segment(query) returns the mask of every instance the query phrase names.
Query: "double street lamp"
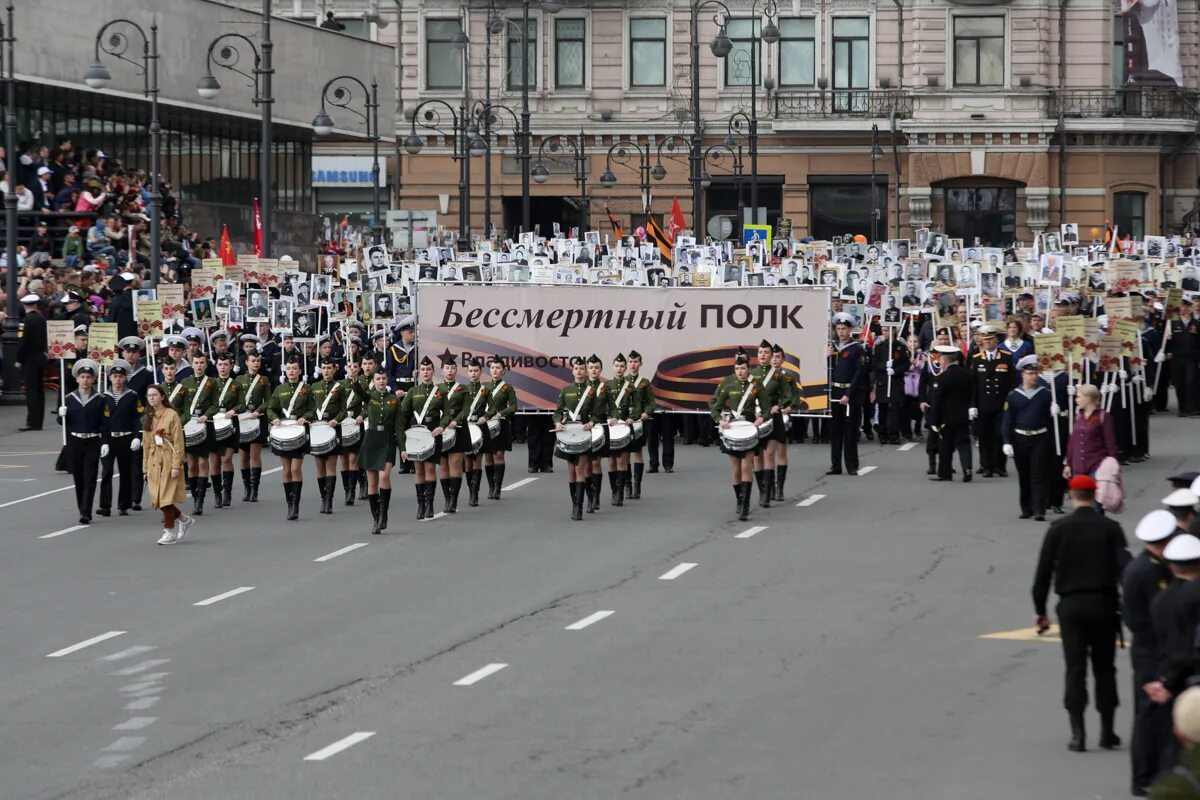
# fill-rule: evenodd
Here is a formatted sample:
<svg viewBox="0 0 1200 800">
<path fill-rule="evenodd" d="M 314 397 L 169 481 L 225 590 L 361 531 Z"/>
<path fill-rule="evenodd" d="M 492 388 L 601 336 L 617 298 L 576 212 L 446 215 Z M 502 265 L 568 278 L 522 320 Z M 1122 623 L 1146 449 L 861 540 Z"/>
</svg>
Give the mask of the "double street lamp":
<svg viewBox="0 0 1200 800">
<path fill-rule="evenodd" d="M 403 146 L 408 155 L 418 155 L 424 147 L 423 138 L 417 134 L 417 125 L 419 121 L 422 128 L 451 136 L 453 141 L 452 159 L 459 162 L 459 238 L 463 250 L 470 241 L 470 208 L 471 202 L 469 165 L 471 156 L 487 154 L 488 144 L 478 134 L 468 141 L 469 112 L 464 102 L 457 111 L 449 102 L 438 99 L 428 99 L 411 109 L 405 109 L 405 116 L 411 123 L 410 131 L 403 141 Z M 444 116 L 450 117 L 451 129 L 448 133 L 444 126 Z"/>
<path fill-rule="evenodd" d="M 492 176 L 491 161 L 493 128 L 497 124 L 500 111 L 507 113 L 513 120 L 513 137 L 519 140 L 520 132 L 520 122 L 516 112 L 504 104 L 491 102 L 490 91 L 485 100 L 476 102 L 470 112 L 468 130 L 468 150 L 472 156 L 481 156 L 485 158 L 484 175 L 484 238 L 491 237 L 493 228 L 492 215 Z"/>
<path fill-rule="evenodd" d="M 871 236 L 871 244 L 877 243 L 879 239 L 879 230 L 880 212 L 878 198 L 878 189 L 876 179 L 876 165 L 882 159 L 884 155 L 879 143 L 879 132 L 878 125 L 872 125 L 872 139 L 870 155 L 871 167 L 871 193 L 872 201 L 870 226 Z"/>
<path fill-rule="evenodd" d="M 598 180 L 605 189 L 613 189 L 619 181 L 612 170 L 612 163 L 629 165 L 635 152 L 639 158 L 638 168 L 643 201 L 643 212 L 649 214 L 651 205 L 651 181 L 661 181 L 668 173 L 662 162 L 664 152 L 669 155 L 681 150 L 689 144 L 683 137 L 672 134 L 657 144 L 657 159 L 652 167 L 650 161 L 652 153 L 650 144 L 642 145 L 630 139 L 621 139 L 611 145 L 606 156 L 606 169 Z M 698 176 L 695 184 L 700 185 Z"/>
<path fill-rule="evenodd" d="M 373 207 L 372 240 L 375 245 L 383 242 L 383 222 L 381 216 L 380 189 L 379 148 L 380 135 L 378 111 L 379 107 L 377 83 L 373 77 L 369 88 L 358 78 L 348 75 L 342 75 L 329 79 L 321 90 L 321 109 L 311 123 L 317 136 L 324 137 L 333 133 L 335 125 L 327 110 L 327 106 L 350 111 L 365 123 L 367 137 L 372 142 L 372 165 Z M 363 110 L 359 110 L 352 105 L 354 98 L 354 87 L 361 89 Z"/>
<path fill-rule="evenodd" d="M 223 88 L 211 69 L 215 65 L 247 78 L 255 91 L 253 104 L 261 109 L 260 157 L 260 211 L 262 238 L 262 257 L 270 257 L 273 225 L 272 172 L 273 131 L 272 107 L 273 45 L 270 36 L 270 11 L 269 0 L 264 0 L 262 19 L 262 51 L 246 36 L 236 33 L 222 34 L 213 39 L 207 48 L 206 73 L 197 83 L 197 92 L 203 99 L 214 99 Z M 246 45 L 253 55 L 253 69 L 248 73 L 239 66 L 243 59 L 238 44 Z"/>
<path fill-rule="evenodd" d="M 532 179 L 540 184 L 544 184 L 550 177 L 550 172 L 544 162 L 548 152 L 555 160 L 569 148 L 573 155 L 574 169 L 574 180 L 578 186 L 580 219 L 579 234 L 581 238 L 588 227 L 589 219 L 589 204 L 586 188 L 588 176 L 585 134 L 582 128 L 577 137 L 557 135 L 542 139 L 539 149 L 538 163 L 532 169 Z"/>
<path fill-rule="evenodd" d="M 2 403 L 15 404 L 24 402 L 21 373 L 17 366 L 17 354 L 20 342 L 20 313 L 17 294 L 17 251 L 18 221 L 15 171 L 10 175 L 5 196 L 6 262 L 5 284 L 6 296 L 6 315 L 2 328 L 3 382 Z M 11 0 L 7 5 L 5 19 L 0 28 L 0 77 L 5 83 L 4 117 L 6 156 L 13 164 L 17 156 L 17 120 L 15 100 L 14 31 L 14 10 Z"/>
<path fill-rule="evenodd" d="M 149 124 L 151 156 L 151 186 L 148 198 L 148 214 L 150 218 L 150 233 L 151 287 L 156 286 L 160 278 L 161 255 L 161 197 L 159 179 L 160 140 L 158 67 L 159 57 L 156 22 L 152 22 L 148 34 L 140 25 L 130 20 L 121 18 L 108 22 L 99 29 L 95 42 L 95 63 L 85 72 L 84 81 L 91 89 L 102 89 L 112 81 L 111 73 L 101 61 L 101 52 L 134 66 L 144 78 L 143 93 L 151 100 L 151 116 Z M 142 51 L 140 60 L 127 56 L 131 45 L 129 30 L 141 37 Z M 136 245 L 131 241 L 130 258 L 135 258 Z M 10 150 L 9 159 L 14 157 Z"/>
<path fill-rule="evenodd" d="M 718 32 L 709 44 L 710 51 L 719 60 L 726 58 L 734 48 L 733 40 L 728 36 L 727 26 L 735 17 L 722 0 L 693 0 L 690 9 L 690 67 L 693 128 L 690 157 L 692 170 L 694 223 L 698 234 L 702 230 L 702 189 L 700 177 L 703 169 L 704 156 L 702 150 L 703 124 L 700 113 L 699 42 L 698 25 L 701 10 L 709 7 L 721 10 L 714 13 L 713 20 L 718 25 Z M 754 222 L 758 224 L 758 136 L 757 89 L 761 76 L 760 40 L 770 46 L 780 41 L 781 34 L 775 22 L 777 8 L 775 0 L 767 0 L 763 3 L 753 0 L 750 7 L 751 21 L 750 47 L 751 51 L 750 87 L 751 91 L 750 109 L 747 119 L 751 177 L 751 203 Z M 766 17 L 766 24 L 760 26 L 762 16 Z"/>
</svg>

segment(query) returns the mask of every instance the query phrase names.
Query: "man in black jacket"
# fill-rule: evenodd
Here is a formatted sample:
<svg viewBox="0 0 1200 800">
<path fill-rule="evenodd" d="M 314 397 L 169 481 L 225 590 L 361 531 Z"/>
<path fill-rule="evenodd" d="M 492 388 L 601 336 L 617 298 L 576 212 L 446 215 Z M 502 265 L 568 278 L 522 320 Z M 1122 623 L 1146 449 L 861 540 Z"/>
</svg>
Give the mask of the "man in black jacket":
<svg viewBox="0 0 1200 800">
<path fill-rule="evenodd" d="M 1060 599 L 1057 608 L 1066 666 L 1064 705 L 1069 715 L 1072 734 L 1068 749 L 1078 753 L 1086 750 L 1083 712 L 1087 705 L 1087 664 L 1091 661 L 1095 684 L 1095 704 L 1101 716 L 1100 748 L 1112 749 L 1121 742 L 1113 729 L 1113 719 L 1118 701 L 1115 661 L 1116 639 L 1120 624 L 1119 586 L 1122 572 L 1131 559 L 1120 524 L 1095 511 L 1096 482 L 1088 475 L 1076 475 L 1069 481 L 1068 488 L 1074 512 L 1051 525 L 1043 541 L 1032 591 L 1035 610 L 1035 625 L 1040 633 L 1048 629 L 1047 598 L 1052 582 Z"/>
<path fill-rule="evenodd" d="M 47 362 L 48 339 L 46 321 L 41 315 L 39 308 L 40 297 L 34 294 L 29 294 L 22 298 L 26 313 L 16 359 L 25 388 L 27 415 L 26 425 L 18 430 L 23 432 L 43 429 L 45 396 L 43 381 Z"/>
<path fill-rule="evenodd" d="M 1016 383 L 1016 369 L 1010 356 L 998 348 L 997 328 L 986 324 L 979 330 L 982 349 L 974 354 L 971 360 L 971 372 L 973 376 L 973 401 L 969 412 L 971 421 L 976 421 L 980 455 L 980 468 L 982 477 L 1007 477 L 1006 457 L 1002 450 L 1003 443 L 1001 430 L 1006 400 Z"/>
<path fill-rule="evenodd" d="M 879 440 L 881 444 L 900 444 L 900 416 L 905 400 L 903 380 L 910 363 L 910 354 L 903 340 L 895 336 L 886 338 L 881 336 L 874 346 L 871 356 L 871 366 L 876 405 L 879 410 Z"/>
<path fill-rule="evenodd" d="M 952 481 L 952 456 L 957 450 L 963 471 L 963 482 L 970 482 L 972 478 L 972 460 L 969 430 L 969 412 L 972 396 L 972 375 L 958 362 L 962 354 L 960 349 L 953 345 L 939 345 L 934 348 L 942 368 L 940 374 L 932 380 L 930 391 L 930 425 L 938 434 L 939 446 L 937 475 L 929 480 L 938 481 Z"/>
<path fill-rule="evenodd" d="M 134 305 L 133 290 L 136 277 L 133 273 L 121 273 L 110 280 L 109 286 L 115 293 L 109 307 L 107 322 L 115 322 L 118 326 L 118 334 L 119 338 L 138 335 L 138 328 L 134 315 Z"/>
</svg>

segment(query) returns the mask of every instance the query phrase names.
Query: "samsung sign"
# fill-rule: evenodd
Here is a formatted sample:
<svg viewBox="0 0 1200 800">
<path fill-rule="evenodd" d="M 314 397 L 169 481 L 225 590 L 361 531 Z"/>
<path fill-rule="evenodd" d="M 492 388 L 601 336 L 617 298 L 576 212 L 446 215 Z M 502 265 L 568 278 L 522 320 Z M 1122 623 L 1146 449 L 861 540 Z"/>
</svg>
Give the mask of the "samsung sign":
<svg viewBox="0 0 1200 800">
<path fill-rule="evenodd" d="M 340 156 L 313 156 L 312 161 L 311 181 L 314 188 L 369 188 L 373 187 L 372 170 L 372 159 L 368 157 Z M 387 159 L 381 156 L 379 160 L 379 185 L 383 187 L 387 186 Z"/>
</svg>

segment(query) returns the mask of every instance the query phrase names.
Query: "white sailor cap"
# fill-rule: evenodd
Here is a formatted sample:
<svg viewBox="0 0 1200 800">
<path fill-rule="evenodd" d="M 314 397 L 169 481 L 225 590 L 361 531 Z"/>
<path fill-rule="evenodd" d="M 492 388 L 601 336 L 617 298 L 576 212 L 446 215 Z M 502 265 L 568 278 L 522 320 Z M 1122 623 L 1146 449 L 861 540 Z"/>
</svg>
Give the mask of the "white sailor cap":
<svg viewBox="0 0 1200 800">
<path fill-rule="evenodd" d="M 1019 370 L 1031 369 L 1036 370 L 1039 368 L 1039 360 L 1036 355 L 1030 354 L 1021 358 L 1016 365 Z"/>
<path fill-rule="evenodd" d="M 88 324 L 80 324 L 75 326 L 74 331 L 75 335 L 87 334 L 88 330 Z"/>
<path fill-rule="evenodd" d="M 40 296 L 33 293 L 31 293 L 26 295 L 21 298 L 21 302 L 24 304 L 36 304 L 40 302 Z"/>
<path fill-rule="evenodd" d="M 1177 529 L 1177 523 L 1173 514 L 1163 509 L 1158 509 L 1148 513 L 1138 522 L 1135 532 L 1137 539 L 1143 542 L 1160 542 L 1173 534 Z"/>
<path fill-rule="evenodd" d="M 239 341 L 243 343 L 248 342 L 252 342 L 257 344 L 261 342 L 261 337 L 251 333 L 242 334 L 239 338 Z"/>
<path fill-rule="evenodd" d="M 854 325 L 854 319 L 852 315 L 841 311 L 833 316 L 833 321 L 835 325 L 839 324 Z"/>
<path fill-rule="evenodd" d="M 134 281 L 137 277 L 134 273 L 128 272 L 124 272 L 119 275 L 124 281 L 129 282 Z"/>
<path fill-rule="evenodd" d="M 1200 560 L 1200 539 L 1191 534 L 1183 533 L 1174 537 L 1164 550 L 1163 557 L 1167 560 L 1173 562 L 1187 562 Z"/>
<path fill-rule="evenodd" d="M 135 349 L 140 351 L 145 349 L 144 341 L 140 337 L 134 336 L 128 336 L 119 340 L 118 345 L 121 350 Z"/>
<path fill-rule="evenodd" d="M 124 359 L 116 358 L 109 367 L 109 374 L 119 374 L 127 376 L 132 370 L 132 365 Z"/>
<path fill-rule="evenodd" d="M 1190 487 L 1190 491 L 1200 497 L 1200 475 L 1198 477 L 1194 479 Z"/>
<path fill-rule="evenodd" d="M 229 336 L 228 332 L 224 330 L 217 330 L 208 336 L 210 344 L 220 339 L 228 341 Z"/>
<path fill-rule="evenodd" d="M 410 314 L 400 319 L 396 324 L 396 328 L 402 331 L 406 329 L 414 329 L 416 324 L 415 316 Z"/>
<path fill-rule="evenodd" d="M 186 327 L 181 333 L 182 338 L 189 341 L 193 340 L 204 340 L 204 333 L 198 328 L 194 327 Z"/>
<path fill-rule="evenodd" d="M 952 345 L 937 345 L 933 348 L 936 353 L 947 355 L 961 355 L 961 349 Z"/>
<path fill-rule="evenodd" d="M 71 372 L 73 377 L 78 378 L 80 374 L 86 372 L 94 377 L 99 373 L 99 365 L 95 360 L 88 358 L 81 358 L 74 363 Z"/>
<path fill-rule="evenodd" d="M 999 332 L 999 328 L 991 324 L 985 324 L 979 327 L 979 333 L 984 336 L 996 336 Z"/>
<path fill-rule="evenodd" d="M 178 335 L 169 335 L 164 337 L 164 344 L 168 347 L 177 347 L 185 350 L 189 342 L 182 336 Z"/>
<path fill-rule="evenodd" d="M 1169 508 L 1187 508 L 1195 506 L 1200 502 L 1200 498 L 1189 489 L 1183 489 L 1181 488 L 1174 491 L 1160 501 L 1165 506 Z"/>
</svg>

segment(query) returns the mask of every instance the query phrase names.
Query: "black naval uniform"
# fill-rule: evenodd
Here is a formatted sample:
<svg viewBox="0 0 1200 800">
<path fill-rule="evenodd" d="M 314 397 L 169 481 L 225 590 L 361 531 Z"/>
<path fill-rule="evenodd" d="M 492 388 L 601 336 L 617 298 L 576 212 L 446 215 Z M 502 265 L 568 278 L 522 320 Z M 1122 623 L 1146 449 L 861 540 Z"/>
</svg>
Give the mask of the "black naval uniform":
<svg viewBox="0 0 1200 800">
<path fill-rule="evenodd" d="M 1006 476 L 1006 458 L 1003 454 L 1001 428 L 1005 401 L 1014 385 L 1016 374 L 1015 367 L 1009 355 L 998 349 L 989 353 L 981 351 L 974 353 L 970 363 L 973 380 L 972 407 L 977 409 L 976 432 L 979 440 L 980 470 L 984 477 Z"/>
<path fill-rule="evenodd" d="M 1013 446 L 1019 486 L 1019 500 L 1023 518 L 1034 516 L 1043 520 L 1048 504 L 1047 497 L 1048 473 L 1059 463 L 1053 456 L 1053 435 L 1050 408 L 1051 401 L 1049 389 L 1040 384 L 1030 392 L 1020 385 L 1009 393 L 1003 414 L 1002 431 L 1003 443 Z"/>
<path fill-rule="evenodd" d="M 1167 341 L 1165 351 L 1170 357 L 1167 363 L 1176 393 L 1178 416 L 1186 416 L 1200 413 L 1197 403 L 1197 361 L 1200 357 L 1200 321 L 1194 317 L 1186 321 L 1178 319 L 1170 321 L 1170 337 Z"/>
<path fill-rule="evenodd" d="M 146 405 L 146 394 L 149 387 L 154 384 L 155 380 L 153 372 L 143 364 L 139 364 L 137 368 L 127 377 L 126 388 L 136 393 L 144 409 Z M 131 467 L 132 485 L 131 492 L 132 510 L 141 510 L 141 504 L 145 482 L 143 473 L 142 460 L 140 455 L 132 459 Z"/>
<path fill-rule="evenodd" d="M 32 430 L 42 430 L 44 421 L 45 405 L 44 376 L 46 372 L 48 339 L 46 319 L 35 309 L 28 312 L 25 316 L 16 355 L 16 361 L 20 363 L 20 372 L 25 388 L 27 415 L 25 427 Z"/>
<path fill-rule="evenodd" d="M 830 424 L 830 434 L 831 474 L 841 474 L 844 460 L 847 472 L 852 475 L 857 474 L 859 463 L 858 455 L 856 422 L 860 413 L 857 400 L 860 388 L 864 381 L 862 366 L 863 346 L 852 340 L 844 344 L 835 341 L 833 345 L 836 354 L 828 357 L 830 374 L 832 420 Z M 844 397 L 850 398 L 847 404 L 839 402 Z"/>
<path fill-rule="evenodd" d="M 94 391 L 85 398 L 76 390 L 67 395 L 65 402 L 66 420 L 59 418 L 59 423 L 66 425 L 68 445 L 67 465 L 74 478 L 75 492 L 81 523 L 90 524 L 100 458 L 100 451 L 107 421 L 104 415 L 104 402 L 100 393 Z"/>
<path fill-rule="evenodd" d="M 910 358 L 906 345 L 897 338 L 890 340 L 883 338 L 876 342 L 871 354 L 871 367 L 875 396 L 875 404 L 879 411 L 879 435 L 881 444 L 899 444 L 900 416 L 905 404 L 904 375 L 909 368 Z M 892 364 L 892 376 L 887 374 L 889 359 Z"/>
<path fill-rule="evenodd" d="M 1166 762 L 1163 758 L 1169 750 L 1172 728 L 1171 705 L 1152 702 L 1141 688 L 1146 684 L 1158 680 L 1157 659 L 1159 644 L 1155 633 L 1151 611 L 1154 601 L 1174 581 L 1169 568 L 1148 550 L 1144 550 L 1125 567 L 1122 577 L 1123 619 L 1133 638 L 1129 646 L 1133 673 L 1133 692 L 1134 702 L 1132 736 L 1130 751 L 1132 763 L 1132 782 L 1134 787 L 1149 787 Z"/>
<path fill-rule="evenodd" d="M 938 433 L 939 455 L 937 480 L 952 481 L 952 458 L 956 449 L 964 472 L 963 482 L 972 481 L 972 457 L 969 430 L 969 411 L 972 402 L 973 388 L 973 376 L 965 367 L 956 362 L 949 365 L 933 380 L 930 393 L 931 401 L 931 423 Z"/>
<path fill-rule="evenodd" d="M 141 416 L 146 409 L 137 393 L 126 388 L 119 395 L 109 391 L 102 395 L 104 415 L 106 419 L 105 430 L 100 442 L 109 446 L 108 455 L 101 458 L 101 479 L 99 504 L 97 513 L 103 516 L 110 516 L 112 506 L 112 483 L 114 463 L 119 471 L 118 506 L 119 514 L 124 517 L 133 503 L 133 489 L 134 479 L 133 462 L 141 463 L 141 455 L 131 450 L 132 440 L 140 438 Z"/>
<path fill-rule="evenodd" d="M 928 460 L 927 475 L 936 475 L 938 467 L 938 454 L 940 446 L 940 436 L 932 421 L 932 390 L 935 379 L 939 377 L 943 371 L 936 353 L 931 353 L 927 359 L 925 368 L 921 372 L 918 394 L 918 401 L 926 406 L 923 415 L 927 431 L 925 450 Z"/>
<path fill-rule="evenodd" d="M 1095 684 L 1095 705 L 1102 718 L 1101 747 L 1105 746 L 1112 729 L 1112 718 L 1118 703 L 1115 662 L 1116 636 L 1120 625 L 1119 608 L 1119 586 L 1122 572 L 1131 559 L 1120 525 L 1089 507 L 1079 508 L 1051 525 L 1044 538 L 1036 570 L 1032 593 L 1036 613 L 1045 617 L 1051 582 L 1060 599 L 1056 611 L 1059 621 L 1066 667 L 1064 705 L 1071 719 L 1073 734 L 1072 746 L 1083 747 L 1083 713 L 1088 703 L 1087 669 L 1090 658 Z"/>
</svg>

